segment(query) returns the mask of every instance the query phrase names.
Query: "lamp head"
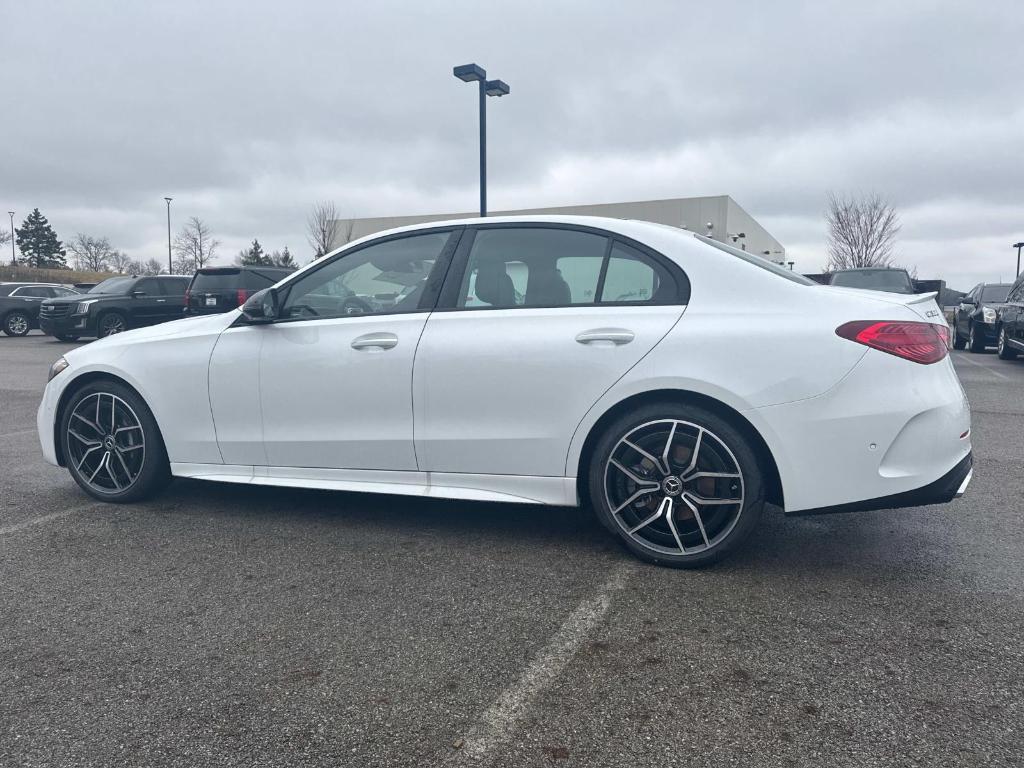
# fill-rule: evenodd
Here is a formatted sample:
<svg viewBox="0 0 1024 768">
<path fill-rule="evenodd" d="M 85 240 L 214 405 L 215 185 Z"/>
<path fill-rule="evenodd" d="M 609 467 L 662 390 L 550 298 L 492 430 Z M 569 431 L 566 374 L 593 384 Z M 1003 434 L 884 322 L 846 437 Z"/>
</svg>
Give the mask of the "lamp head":
<svg viewBox="0 0 1024 768">
<path fill-rule="evenodd" d="M 491 80 L 485 82 L 484 86 L 486 95 L 499 97 L 510 94 L 510 89 L 508 85 L 501 80 Z"/>
<path fill-rule="evenodd" d="M 453 67 L 453 72 L 454 76 L 465 82 L 486 81 L 486 71 L 474 63 L 464 65 Z"/>
</svg>

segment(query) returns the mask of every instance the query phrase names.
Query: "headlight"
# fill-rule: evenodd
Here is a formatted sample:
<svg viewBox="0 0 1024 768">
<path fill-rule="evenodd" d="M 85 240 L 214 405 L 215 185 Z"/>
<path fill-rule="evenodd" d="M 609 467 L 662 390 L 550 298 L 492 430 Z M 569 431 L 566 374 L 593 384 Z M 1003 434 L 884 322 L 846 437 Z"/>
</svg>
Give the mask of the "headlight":
<svg viewBox="0 0 1024 768">
<path fill-rule="evenodd" d="M 97 301 L 95 298 L 91 300 L 83 301 L 78 303 L 76 307 L 75 314 L 87 314 L 89 310 L 89 306 Z"/>
<path fill-rule="evenodd" d="M 61 357 L 50 366 L 48 377 L 48 382 L 50 381 L 69 366 L 69 364 L 64 357 Z"/>
<path fill-rule="evenodd" d="M 995 309 L 988 307 L 984 307 L 982 312 L 983 318 L 983 322 L 987 324 L 995 324 L 997 320 L 997 313 Z"/>
</svg>

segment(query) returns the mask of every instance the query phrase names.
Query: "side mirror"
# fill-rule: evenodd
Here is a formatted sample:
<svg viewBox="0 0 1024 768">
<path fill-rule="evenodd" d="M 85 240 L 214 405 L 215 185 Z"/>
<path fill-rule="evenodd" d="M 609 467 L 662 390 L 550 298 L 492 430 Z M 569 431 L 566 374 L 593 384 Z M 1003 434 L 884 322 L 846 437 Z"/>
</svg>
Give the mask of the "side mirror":
<svg viewBox="0 0 1024 768">
<path fill-rule="evenodd" d="M 250 323 L 267 323 L 277 319 L 279 311 L 279 298 L 277 290 L 273 288 L 267 288 L 256 293 L 247 300 L 241 307 L 242 314 Z"/>
</svg>

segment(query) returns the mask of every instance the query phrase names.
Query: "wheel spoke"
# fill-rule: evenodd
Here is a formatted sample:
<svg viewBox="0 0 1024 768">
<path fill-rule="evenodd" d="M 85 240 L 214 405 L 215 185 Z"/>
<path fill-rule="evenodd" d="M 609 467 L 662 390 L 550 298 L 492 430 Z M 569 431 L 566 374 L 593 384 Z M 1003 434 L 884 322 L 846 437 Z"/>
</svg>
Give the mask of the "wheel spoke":
<svg viewBox="0 0 1024 768">
<path fill-rule="evenodd" d="M 109 457 L 109 453 L 105 453 L 98 463 L 92 475 L 89 477 L 88 482 L 92 483 L 98 473 L 99 473 L 100 469 L 104 468 Z"/>
<path fill-rule="evenodd" d="M 669 457 L 672 444 L 678 424 L 679 423 L 674 420 L 662 454 L 662 461 L 666 474 L 670 474 L 670 461 Z"/>
<path fill-rule="evenodd" d="M 121 432 L 133 430 L 142 430 L 141 426 L 137 425 L 133 425 L 131 426 L 126 426 L 118 428 L 114 431 L 114 435 L 120 434 Z"/>
<path fill-rule="evenodd" d="M 77 471 L 82 469 L 80 468 L 84 465 L 85 461 L 92 452 L 99 449 L 102 445 L 98 444 L 91 447 L 85 451 L 80 460 L 76 466 Z"/>
<path fill-rule="evenodd" d="M 689 481 L 702 478 L 729 478 L 736 479 L 742 476 L 738 473 L 716 472 L 699 472 L 680 478 L 685 481 Z"/>
<path fill-rule="evenodd" d="M 98 424 L 91 421 L 87 419 L 80 414 L 77 411 L 72 414 L 73 417 L 78 419 L 87 425 L 92 429 L 98 434 L 102 435 L 103 433 Z"/>
<path fill-rule="evenodd" d="M 692 503 L 684 496 L 682 500 L 687 506 L 695 517 L 697 524 L 706 547 L 710 547 L 710 543 L 704 526 L 703 521 L 697 506 Z"/>
<path fill-rule="evenodd" d="M 110 458 L 112 454 L 108 452 L 105 457 L 107 474 L 117 490 L 121 490 L 122 486 L 118 480 L 115 473 Z M 130 483 L 130 474 L 128 477 Z"/>
<path fill-rule="evenodd" d="M 659 487 L 659 483 L 656 481 L 642 478 L 613 458 L 608 461 L 609 463 L 617 468 L 638 485 L 655 488 Z"/>
<path fill-rule="evenodd" d="M 627 531 L 631 535 L 637 531 L 645 527 L 659 518 L 664 514 L 666 504 L 670 512 L 672 503 L 670 497 L 665 497 L 659 505 L 656 511 L 635 526 Z"/>
<path fill-rule="evenodd" d="M 664 501 L 668 502 L 668 508 L 666 514 L 666 521 L 671 532 L 679 549 L 681 554 L 686 554 L 686 550 L 679 535 L 672 516 L 672 505 L 670 497 L 666 497 Z"/>
<path fill-rule="evenodd" d="M 111 433 L 115 432 L 116 426 L 116 402 L 115 397 L 111 395 Z"/>
<path fill-rule="evenodd" d="M 706 498 L 687 491 L 683 493 L 683 498 L 688 498 L 691 502 L 702 505 L 725 505 L 742 503 L 742 498 L 712 499 Z"/>
<path fill-rule="evenodd" d="M 704 429 L 698 426 L 698 434 L 693 448 L 690 462 L 686 469 L 681 473 L 681 477 L 685 476 L 694 471 L 697 465 L 699 452 L 700 450 L 704 433 Z"/>
<path fill-rule="evenodd" d="M 115 449 L 114 454 L 117 458 L 120 464 L 124 471 L 125 477 L 130 484 L 134 478 L 132 473 L 129 469 L 122 456 L 120 450 Z"/>
<path fill-rule="evenodd" d="M 623 439 L 622 443 L 649 460 L 665 475 L 669 474 L 667 467 L 662 467 L 661 460 L 639 446 L 633 443 L 627 439 Z"/>
<path fill-rule="evenodd" d="M 101 445 L 101 441 L 97 440 L 89 440 L 74 430 L 69 427 L 68 430 L 68 434 L 87 446 L 97 447 Z"/>
<path fill-rule="evenodd" d="M 137 445 L 127 446 L 116 446 L 116 447 L 120 454 L 127 453 L 133 451 L 138 450 L 144 447 L 141 443 Z"/>
<path fill-rule="evenodd" d="M 656 491 L 658 487 L 646 487 L 639 489 L 612 511 L 612 515 L 616 515 L 639 498 L 643 496 L 648 495 Z"/>
</svg>

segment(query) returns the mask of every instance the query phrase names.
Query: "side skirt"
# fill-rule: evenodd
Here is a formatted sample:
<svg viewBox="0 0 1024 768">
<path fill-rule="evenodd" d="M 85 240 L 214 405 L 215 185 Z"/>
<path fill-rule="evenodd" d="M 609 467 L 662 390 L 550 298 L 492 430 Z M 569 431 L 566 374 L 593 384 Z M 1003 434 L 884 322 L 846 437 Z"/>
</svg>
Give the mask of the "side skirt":
<svg viewBox="0 0 1024 768">
<path fill-rule="evenodd" d="M 437 498 L 569 506 L 578 506 L 576 478 L 367 470 L 281 467 L 180 463 L 171 463 L 171 474 L 178 477 L 244 484 L 406 495 Z"/>
</svg>

